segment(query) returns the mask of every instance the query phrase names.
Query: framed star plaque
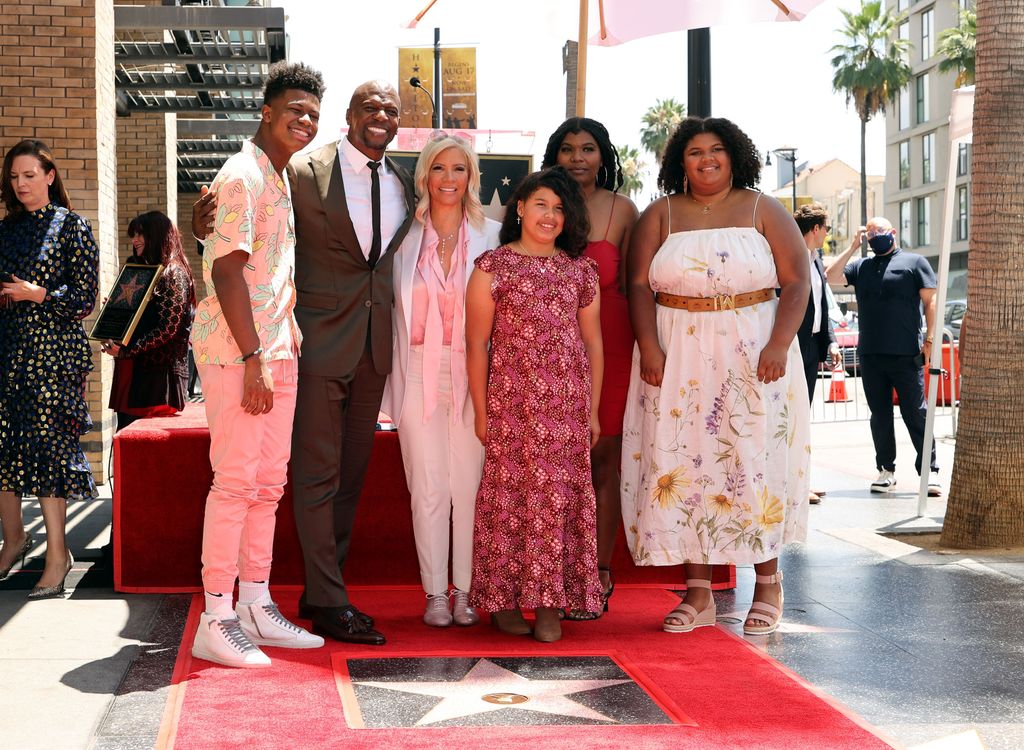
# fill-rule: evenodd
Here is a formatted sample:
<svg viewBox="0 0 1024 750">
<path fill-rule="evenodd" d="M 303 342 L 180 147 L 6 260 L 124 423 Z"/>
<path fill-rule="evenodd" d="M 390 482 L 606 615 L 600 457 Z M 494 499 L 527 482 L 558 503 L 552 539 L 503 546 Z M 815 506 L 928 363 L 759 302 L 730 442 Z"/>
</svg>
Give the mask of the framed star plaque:
<svg viewBox="0 0 1024 750">
<path fill-rule="evenodd" d="M 163 271 L 164 266 L 133 263 L 126 263 L 121 269 L 97 318 L 90 334 L 91 339 L 110 340 L 123 346 L 129 342 L 147 305 L 152 297 L 154 288 Z"/>
</svg>

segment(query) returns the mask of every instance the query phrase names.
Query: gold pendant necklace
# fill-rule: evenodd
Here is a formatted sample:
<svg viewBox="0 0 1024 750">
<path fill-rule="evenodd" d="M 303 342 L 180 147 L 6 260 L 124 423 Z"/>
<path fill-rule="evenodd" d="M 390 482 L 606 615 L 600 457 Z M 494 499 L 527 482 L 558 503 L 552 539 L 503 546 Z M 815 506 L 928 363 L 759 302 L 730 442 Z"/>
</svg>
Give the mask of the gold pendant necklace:
<svg viewBox="0 0 1024 750">
<path fill-rule="evenodd" d="M 454 240 L 460 230 L 457 228 L 455 230 L 444 237 L 440 238 L 438 243 L 440 263 L 444 267 L 447 255 L 447 243 Z"/>
<path fill-rule="evenodd" d="M 701 207 L 701 213 L 706 215 L 706 214 L 710 213 L 712 207 L 728 198 L 732 190 L 731 186 L 727 191 L 725 195 L 718 199 L 707 203 L 700 201 L 693 197 L 692 193 L 687 193 L 691 200 L 696 204 Z"/>
</svg>

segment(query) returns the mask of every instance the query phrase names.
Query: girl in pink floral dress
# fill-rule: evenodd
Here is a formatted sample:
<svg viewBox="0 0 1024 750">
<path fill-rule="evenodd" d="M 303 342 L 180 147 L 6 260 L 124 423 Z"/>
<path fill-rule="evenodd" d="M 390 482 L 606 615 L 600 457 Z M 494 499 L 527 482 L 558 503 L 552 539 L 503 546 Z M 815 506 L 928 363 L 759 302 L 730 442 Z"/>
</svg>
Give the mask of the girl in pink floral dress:
<svg viewBox="0 0 1024 750">
<path fill-rule="evenodd" d="M 470 392 L 476 414 L 476 433 L 485 447 L 485 464 L 476 506 L 471 604 L 489 612 L 497 628 L 512 635 L 531 633 L 521 609 L 535 609 L 534 637 L 544 642 L 560 639 L 559 609 L 597 610 L 602 592 L 596 561 L 596 505 L 591 480 L 590 449 L 599 436 L 597 412 L 603 365 L 596 265 L 583 256 L 590 228 L 580 187 L 559 167 L 528 175 L 514 193 L 500 235 L 503 245 L 479 257 L 467 291 L 467 364 Z"/>
</svg>

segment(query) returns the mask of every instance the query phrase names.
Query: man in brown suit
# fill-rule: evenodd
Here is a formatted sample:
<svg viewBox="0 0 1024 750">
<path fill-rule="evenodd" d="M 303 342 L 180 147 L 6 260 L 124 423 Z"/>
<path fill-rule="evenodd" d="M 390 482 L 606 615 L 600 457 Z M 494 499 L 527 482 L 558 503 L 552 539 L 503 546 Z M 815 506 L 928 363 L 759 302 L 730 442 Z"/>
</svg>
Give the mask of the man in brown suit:
<svg viewBox="0 0 1024 750">
<path fill-rule="evenodd" d="M 385 156 L 385 149 L 397 133 L 400 109 L 399 95 L 391 84 L 373 80 L 356 88 L 346 115 L 349 128 L 346 138 L 307 154 L 296 155 L 288 165 L 296 232 L 296 318 L 303 335 L 291 459 L 295 517 L 305 563 L 306 588 L 299 606 L 300 616 L 312 619 L 314 632 L 347 642 L 382 646 L 385 637 L 373 627 L 373 620 L 350 603 L 342 574 L 356 509 L 369 461 L 385 381 L 391 367 L 393 286 L 392 271 L 394 253 L 412 225 L 415 200 L 411 176 Z M 204 224 L 202 198 L 194 211 L 193 225 Z"/>
</svg>

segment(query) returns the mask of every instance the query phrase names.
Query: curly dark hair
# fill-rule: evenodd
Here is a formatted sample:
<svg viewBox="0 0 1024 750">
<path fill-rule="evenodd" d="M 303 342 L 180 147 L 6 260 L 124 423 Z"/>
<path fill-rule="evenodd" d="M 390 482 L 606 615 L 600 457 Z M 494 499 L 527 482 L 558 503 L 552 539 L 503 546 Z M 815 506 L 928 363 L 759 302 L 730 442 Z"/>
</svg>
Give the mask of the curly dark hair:
<svg viewBox="0 0 1024 750">
<path fill-rule="evenodd" d="M 723 118 L 689 116 L 682 121 L 666 146 L 658 178 L 658 186 L 666 193 L 682 193 L 685 174 L 683 166 L 683 154 L 691 139 L 701 133 L 712 133 L 720 138 L 730 158 L 733 178 L 732 185 L 738 188 L 753 188 L 759 183 L 761 168 L 760 155 L 750 138 L 730 120 Z"/>
<path fill-rule="evenodd" d="M 9 150 L 4 157 L 0 182 L 0 199 L 3 203 L 9 216 L 13 216 L 26 211 L 25 207 L 17 197 L 11 179 L 14 158 L 25 155 L 34 156 L 39 162 L 44 173 L 54 172 L 54 180 L 49 187 L 49 202 L 72 210 L 72 205 L 67 191 L 63 183 L 52 152 L 46 143 L 40 140 L 31 138 L 20 141 Z"/>
<path fill-rule="evenodd" d="M 602 164 L 597 173 L 597 186 L 616 193 L 623 183 L 623 178 L 618 154 L 611 141 L 606 127 L 601 123 L 590 118 L 574 117 L 566 120 L 553 132 L 547 143 L 541 168 L 553 167 L 557 164 L 559 150 L 566 135 L 586 132 L 593 137 L 598 146 Z"/>
<path fill-rule="evenodd" d="M 286 61 L 282 61 L 270 66 L 263 94 L 263 103 L 268 104 L 276 97 L 290 89 L 297 89 L 311 94 L 322 100 L 326 88 L 320 72 L 302 63 L 290 63 Z"/>
<path fill-rule="evenodd" d="M 588 242 L 590 225 L 585 199 L 578 184 L 564 168 L 556 166 L 528 174 L 520 181 L 506 205 L 506 210 L 499 236 L 501 244 L 508 244 L 521 238 L 522 230 L 518 218 L 518 203 L 527 201 L 538 189 L 547 188 L 553 191 L 561 201 L 564 220 L 563 229 L 555 241 L 555 245 L 573 259 L 582 256 Z"/>
</svg>

